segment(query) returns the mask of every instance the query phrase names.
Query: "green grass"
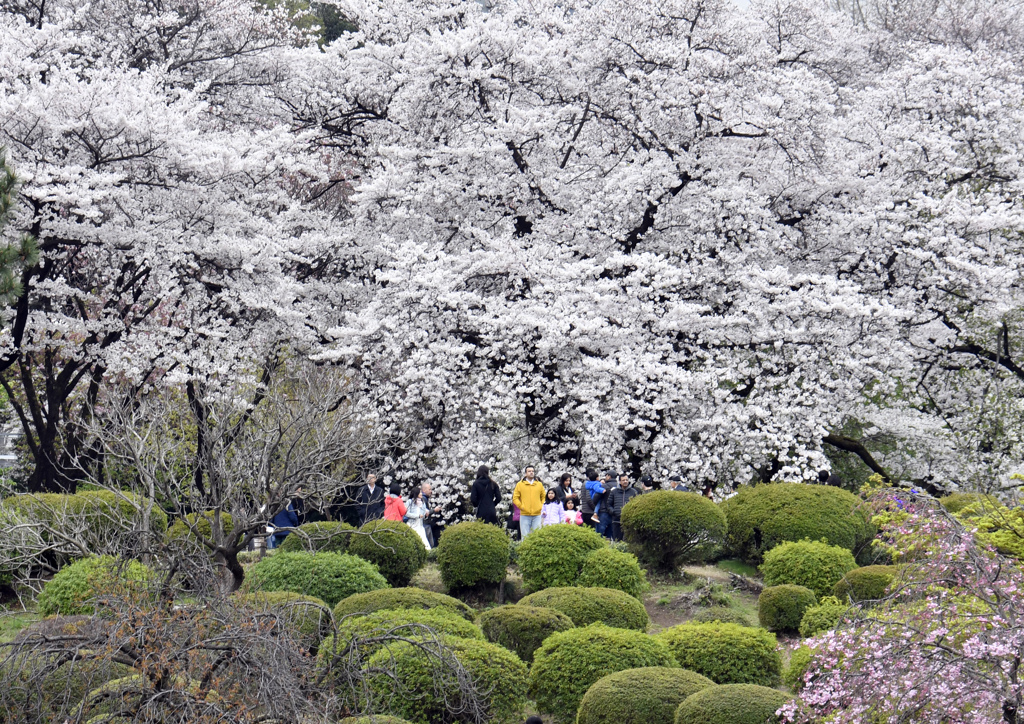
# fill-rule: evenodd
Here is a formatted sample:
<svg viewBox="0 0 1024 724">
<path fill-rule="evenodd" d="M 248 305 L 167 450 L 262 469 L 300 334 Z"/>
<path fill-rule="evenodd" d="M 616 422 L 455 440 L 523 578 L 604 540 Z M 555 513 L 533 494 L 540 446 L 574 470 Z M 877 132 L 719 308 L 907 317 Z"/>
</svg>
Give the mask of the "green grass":
<svg viewBox="0 0 1024 724">
<path fill-rule="evenodd" d="M 759 573 L 756 567 L 740 560 L 730 559 L 718 561 L 716 566 L 728 572 L 749 577 L 758 577 Z"/>
<path fill-rule="evenodd" d="M 33 612 L 17 611 L 15 612 L 0 612 L 0 643 L 10 642 L 16 636 L 18 632 L 42 618 L 40 615 Z"/>
</svg>

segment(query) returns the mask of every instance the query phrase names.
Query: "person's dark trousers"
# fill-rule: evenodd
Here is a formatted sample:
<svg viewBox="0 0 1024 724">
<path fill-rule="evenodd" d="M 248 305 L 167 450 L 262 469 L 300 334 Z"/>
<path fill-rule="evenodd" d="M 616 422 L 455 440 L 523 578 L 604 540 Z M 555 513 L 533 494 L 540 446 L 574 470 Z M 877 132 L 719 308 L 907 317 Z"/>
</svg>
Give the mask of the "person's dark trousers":
<svg viewBox="0 0 1024 724">
<path fill-rule="evenodd" d="M 613 519 L 611 526 L 611 539 L 614 541 L 622 541 L 622 532 L 620 519 L 615 518 L 617 519 Z"/>
<path fill-rule="evenodd" d="M 596 529 L 599 524 L 593 520 L 593 513 L 589 514 L 582 514 L 584 524 L 592 528 Z"/>
<path fill-rule="evenodd" d="M 600 522 L 596 528 L 596 531 L 603 536 L 610 538 L 612 533 L 612 519 L 611 514 L 602 510 L 599 515 Z"/>
</svg>

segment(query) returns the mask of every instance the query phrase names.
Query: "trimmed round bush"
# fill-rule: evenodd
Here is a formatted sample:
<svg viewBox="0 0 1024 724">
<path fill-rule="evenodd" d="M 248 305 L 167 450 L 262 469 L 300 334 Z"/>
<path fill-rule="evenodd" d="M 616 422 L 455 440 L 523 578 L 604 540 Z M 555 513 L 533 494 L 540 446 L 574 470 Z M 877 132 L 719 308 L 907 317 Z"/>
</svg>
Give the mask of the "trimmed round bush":
<svg viewBox="0 0 1024 724">
<path fill-rule="evenodd" d="M 582 699 L 575 724 L 673 724 L 675 712 L 679 704 L 692 694 L 715 685 L 710 679 L 685 669 L 664 667 L 644 667 L 617 672 L 601 678 L 591 686 Z"/>
<path fill-rule="evenodd" d="M 442 582 L 450 591 L 485 585 L 496 585 L 504 581 L 510 557 L 510 541 L 505 532 L 496 526 L 476 521 L 465 521 L 444 529 L 438 542 L 436 557 Z"/>
<path fill-rule="evenodd" d="M 576 583 L 588 554 L 593 551 L 608 547 L 604 539 L 589 527 L 563 524 L 542 527 L 530 534 L 517 548 L 517 562 L 527 591 L 538 591 L 546 588 L 571 586 Z"/>
<path fill-rule="evenodd" d="M 670 571 L 686 563 L 703 562 L 714 556 L 724 544 L 727 531 L 726 515 L 710 500 L 699 494 L 662 490 L 635 497 L 622 509 L 621 520 L 623 535 L 631 550 L 647 565 L 659 570 Z"/>
<path fill-rule="evenodd" d="M 545 607 L 554 609 L 568 616 L 577 627 L 584 626 L 594 623 L 602 623 L 617 628 L 646 631 L 649 621 L 649 617 L 643 605 L 635 598 L 621 591 L 603 588 L 559 587 L 546 589 L 529 595 L 520 600 L 517 605 Z"/>
<path fill-rule="evenodd" d="M 775 687 L 779 682 L 781 670 L 781 659 L 776 649 L 776 636 L 760 628 L 744 627 L 736 624 L 713 622 L 709 623 L 690 623 L 679 625 L 658 633 L 655 637 L 667 644 L 681 667 L 702 674 L 718 684 L 748 683 Z"/>
<path fill-rule="evenodd" d="M 265 591 L 289 591 L 321 599 L 329 606 L 333 606 L 343 599 L 355 594 L 387 588 L 388 583 L 372 564 L 361 558 L 347 554 L 329 553 L 287 553 L 278 552 L 254 564 L 247 577 L 253 589 Z"/>
<path fill-rule="evenodd" d="M 215 511 L 208 511 L 202 514 L 196 513 L 189 513 L 182 519 L 177 519 L 167 530 L 168 541 L 187 539 L 197 543 L 199 542 L 192 530 L 192 526 L 202 536 L 208 539 L 212 537 L 212 522 L 217 518 Z M 222 512 L 219 517 L 220 523 L 225 534 L 229 534 L 233 529 L 233 522 L 230 515 Z"/>
<path fill-rule="evenodd" d="M 530 695 L 536 701 L 539 712 L 552 715 L 558 722 L 572 722 L 587 690 L 602 677 L 622 670 L 646 667 L 676 667 L 676 663 L 667 645 L 656 638 L 634 631 L 613 628 L 600 624 L 593 624 L 584 628 L 575 628 L 550 636 L 535 653 L 530 673 Z"/>
<path fill-rule="evenodd" d="M 783 543 L 765 554 L 764 561 L 760 567 L 765 586 L 773 586 L 787 584 L 803 586 L 810 589 L 819 597 L 832 595 L 835 585 L 850 571 L 858 567 L 849 550 L 822 542 L 809 541 Z"/>
<path fill-rule="evenodd" d="M 822 540 L 853 552 L 859 551 L 875 534 L 868 511 L 861 498 L 836 487 L 795 483 L 778 483 L 739 488 L 737 494 L 720 504 L 728 522 L 728 547 L 737 555 L 752 563 L 759 563 L 764 554 L 785 541 Z"/>
<path fill-rule="evenodd" d="M 322 665 L 326 665 L 331 657 L 343 653 L 354 639 L 365 639 L 388 634 L 405 638 L 439 636 L 483 640 L 484 636 L 479 628 L 459 615 L 445 608 L 428 609 L 381 610 L 365 616 L 348 617 L 338 622 L 338 634 L 327 636 L 322 643 L 318 655 Z M 365 659 L 371 656 L 384 644 L 368 642 L 360 645 L 360 653 Z"/>
<path fill-rule="evenodd" d="M 280 617 L 282 627 L 292 635 L 302 645 L 306 648 L 314 649 L 318 647 L 330 623 L 330 609 L 326 602 L 319 598 L 289 591 L 259 591 L 238 595 L 239 600 L 248 606 L 258 611 L 274 613 Z"/>
<path fill-rule="evenodd" d="M 833 594 L 842 601 L 851 601 L 856 602 L 881 600 L 885 595 L 886 590 L 898 572 L 898 567 L 889 565 L 872 565 L 849 571 L 834 587 Z"/>
<path fill-rule="evenodd" d="M 353 526 L 344 522 L 322 521 L 303 524 L 286 536 L 278 548 L 278 552 L 323 552 L 346 553 L 351 533 L 357 529 Z"/>
<path fill-rule="evenodd" d="M 849 607 L 846 603 L 841 602 L 837 597 L 828 596 L 821 599 L 818 605 L 809 607 L 805 612 L 799 626 L 800 637 L 808 638 L 828 630 L 835 628 Z"/>
<path fill-rule="evenodd" d="M 676 711 L 675 724 L 773 724 L 781 720 L 774 713 L 792 698 L 789 694 L 767 687 L 745 684 L 734 684 L 705 689 L 687 698 Z"/>
<path fill-rule="evenodd" d="M 789 665 L 783 675 L 783 683 L 795 693 L 798 693 L 805 685 L 804 676 L 811 665 L 814 652 L 810 647 L 803 645 L 794 650 L 791 655 Z"/>
<path fill-rule="evenodd" d="M 744 626 L 752 626 L 751 622 L 745 614 L 735 609 L 729 608 L 725 606 L 712 606 L 697 611 L 691 618 L 691 622 L 711 622 L 716 621 L 724 623 L 732 623 Z"/>
<path fill-rule="evenodd" d="M 1002 504 L 994 496 L 977 493 L 953 493 L 939 499 L 939 503 L 951 514 L 958 515 L 966 508 L 974 506 L 980 516 L 984 510 L 998 509 Z"/>
<path fill-rule="evenodd" d="M 650 587 L 636 557 L 632 554 L 610 548 L 603 548 L 591 552 L 586 557 L 576 585 L 584 587 L 599 587 L 619 590 L 641 600 L 643 595 Z"/>
<path fill-rule="evenodd" d="M 474 621 L 474 612 L 469 606 L 453 597 L 414 587 L 403 587 L 353 595 L 339 602 L 334 609 L 335 619 L 340 622 L 344 617 L 354 615 L 365 615 L 381 610 L 395 610 L 445 608 L 470 621 Z"/>
<path fill-rule="evenodd" d="M 369 683 L 373 691 L 376 708 L 391 711 L 415 724 L 432 724 L 458 721 L 465 705 L 459 694 L 457 681 L 450 675 L 438 680 L 438 659 L 410 643 L 402 642 L 379 651 L 369 659 L 369 669 L 394 670 L 395 677 L 381 674 L 371 677 Z M 450 638 L 445 642 L 452 654 L 464 668 L 478 691 L 488 692 L 486 720 L 498 724 L 519 724 L 526 701 L 527 668 L 514 654 L 499 646 L 484 641 Z"/>
<path fill-rule="evenodd" d="M 426 563 L 427 553 L 426 548 L 417 533 L 406 524 L 396 521 L 378 519 L 369 521 L 359 528 L 357 534 L 353 534 L 349 543 L 348 552 L 374 564 L 392 587 L 407 587 L 414 574 Z"/>
<path fill-rule="evenodd" d="M 67 705 L 75 705 L 83 699 L 93 690 L 110 682 L 135 674 L 133 669 L 127 665 L 103 659 L 86 659 L 80 661 L 64 663 L 53 671 L 46 674 L 40 683 L 39 691 L 42 707 L 52 710 L 54 714 L 68 711 Z M 64 721 L 64 718 L 55 716 L 53 721 Z"/>
<path fill-rule="evenodd" d="M 803 586 L 785 584 L 764 588 L 758 600 L 758 615 L 760 625 L 771 631 L 797 631 L 806 610 L 817 603 L 817 598 L 813 591 Z"/>
<path fill-rule="evenodd" d="M 573 628 L 574 624 L 569 617 L 552 608 L 538 607 L 520 604 L 503 606 L 487 610 L 482 613 L 479 620 L 480 626 L 486 639 L 515 653 L 520 659 L 529 664 L 533 661 L 534 653 L 547 638 L 553 634 Z"/>
<path fill-rule="evenodd" d="M 73 615 L 94 613 L 94 599 L 102 593 L 124 590 L 125 585 L 143 584 L 153 575 L 147 567 L 136 561 L 126 561 L 109 556 L 96 556 L 76 561 L 61 569 L 44 587 L 37 600 L 37 611 L 44 615 Z"/>
<path fill-rule="evenodd" d="M 341 720 L 338 724 L 412 724 L 408 720 L 397 717 L 386 715 L 376 715 L 372 716 L 348 717 Z"/>
<path fill-rule="evenodd" d="M 115 521 L 123 521 L 128 524 L 125 528 L 130 528 L 132 524 L 141 524 L 144 509 L 150 504 L 149 500 L 133 493 L 104 490 L 82 491 L 76 494 L 85 501 L 85 509 L 91 523 L 97 526 L 114 526 Z M 168 516 L 162 508 L 154 504 L 149 511 L 150 519 L 150 530 L 157 535 L 163 535 L 168 529 Z"/>
</svg>

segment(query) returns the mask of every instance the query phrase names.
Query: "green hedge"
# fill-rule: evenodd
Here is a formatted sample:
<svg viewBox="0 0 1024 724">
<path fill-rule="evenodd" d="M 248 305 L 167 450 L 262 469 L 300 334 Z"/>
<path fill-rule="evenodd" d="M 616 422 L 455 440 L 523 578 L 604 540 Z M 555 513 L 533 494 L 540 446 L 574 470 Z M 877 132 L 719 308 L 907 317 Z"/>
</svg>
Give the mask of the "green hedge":
<svg viewBox="0 0 1024 724">
<path fill-rule="evenodd" d="M 759 624 L 768 630 L 793 632 L 797 631 L 806 611 L 817 603 L 817 599 L 813 591 L 803 586 L 785 584 L 766 587 L 759 596 L 758 603 Z"/>
<path fill-rule="evenodd" d="M 614 589 L 622 591 L 642 601 L 643 594 L 650 589 L 645 573 L 635 555 L 610 548 L 603 548 L 591 552 L 587 555 L 576 584 L 585 587 Z"/>
<path fill-rule="evenodd" d="M 262 591 L 237 594 L 238 600 L 245 605 L 257 611 L 270 613 L 279 617 L 282 628 L 295 638 L 298 643 L 306 648 L 315 650 L 330 627 L 331 621 L 331 612 L 326 602 L 319 598 L 289 591 Z"/>
<path fill-rule="evenodd" d="M 276 552 L 255 564 L 248 574 L 249 585 L 255 590 L 270 591 L 289 591 L 319 598 L 331 606 L 352 595 L 387 588 L 388 584 L 373 564 L 355 556 L 335 553 L 290 553 Z"/>
<path fill-rule="evenodd" d="M 963 509 L 975 505 L 980 514 L 985 510 L 993 510 L 1003 506 L 998 499 L 990 495 L 975 493 L 953 493 L 939 499 L 939 503 L 950 513 L 956 515 L 961 513 Z"/>
<path fill-rule="evenodd" d="M 673 724 L 675 712 L 679 704 L 692 694 L 715 685 L 710 679 L 685 669 L 664 667 L 644 667 L 617 672 L 603 677 L 593 684 L 582 699 L 575 724 Z"/>
<path fill-rule="evenodd" d="M 623 509 L 621 519 L 623 535 L 630 548 L 646 565 L 665 571 L 673 570 L 683 564 L 706 561 L 717 553 L 725 542 L 727 527 L 726 515 L 712 501 L 698 494 L 662 490 L 635 497 Z"/>
<path fill-rule="evenodd" d="M 562 524 L 542 527 L 529 535 L 517 548 L 517 562 L 527 591 L 538 591 L 546 588 L 573 586 L 577 581 L 587 556 L 590 552 L 608 547 L 604 539 L 589 527 Z"/>
<path fill-rule="evenodd" d="M 212 539 L 212 521 L 218 517 L 214 511 L 207 511 L 203 514 L 191 513 L 174 521 L 167 531 L 168 541 L 175 541 L 185 539 L 200 543 L 192 531 L 193 526 L 200 536 L 208 539 Z M 220 524 L 225 535 L 230 534 L 233 530 L 233 522 L 230 515 L 222 512 L 219 516 Z"/>
<path fill-rule="evenodd" d="M 510 558 L 510 540 L 503 530 L 493 525 L 475 521 L 465 521 L 447 528 L 443 531 L 438 542 L 436 557 L 442 581 L 449 590 L 457 590 L 483 585 L 496 585 L 504 581 Z"/>
<path fill-rule="evenodd" d="M 649 617 L 643 605 L 636 599 L 620 590 L 602 588 L 560 587 L 546 589 L 529 595 L 520 600 L 517 605 L 545 607 L 554 609 L 568 616 L 577 627 L 600 623 L 619 628 L 646 631 L 649 621 Z"/>
<path fill-rule="evenodd" d="M 474 621 L 474 611 L 463 602 L 449 596 L 414 587 L 402 587 L 353 595 L 339 602 L 334 609 L 335 619 L 340 622 L 346 616 L 371 613 L 382 610 L 427 609 L 439 607 L 451 610 L 469 621 Z"/>
<path fill-rule="evenodd" d="M 613 628 L 600 624 L 593 624 L 584 628 L 576 628 L 551 635 L 534 654 L 534 661 L 530 671 L 530 695 L 536 701 L 539 712 L 552 715 L 557 722 L 572 722 L 587 690 L 602 677 L 622 670 L 646 667 L 676 667 L 676 663 L 667 645 L 656 638 L 634 631 Z"/>
<path fill-rule="evenodd" d="M 339 724 L 412 724 L 408 720 L 397 717 L 386 715 L 365 715 L 367 716 L 349 717 L 340 720 Z"/>
<path fill-rule="evenodd" d="M 371 656 L 384 644 L 364 640 L 379 636 L 390 635 L 407 638 L 423 638 L 438 636 L 483 640 L 484 636 L 479 628 L 459 615 L 446 608 L 427 609 L 381 610 L 365 616 L 351 616 L 338 621 L 336 635 L 327 636 L 322 643 L 318 656 L 320 666 L 327 666 L 332 657 L 345 652 L 354 639 L 359 641 L 359 653 L 364 659 Z"/>
<path fill-rule="evenodd" d="M 781 671 L 781 659 L 776 649 L 776 635 L 759 628 L 744 627 L 736 624 L 711 622 L 682 624 L 656 634 L 656 638 L 667 644 L 681 667 L 702 674 L 718 684 L 747 683 L 772 687 L 779 683 Z"/>
<path fill-rule="evenodd" d="M 828 596 L 821 599 L 817 605 L 808 608 L 805 612 L 799 626 L 800 637 L 809 638 L 827 630 L 834 629 L 849 608 L 847 604 L 832 596 Z"/>
<path fill-rule="evenodd" d="M 517 654 L 519 658 L 528 664 L 532 663 L 535 652 L 547 638 L 553 634 L 573 628 L 574 624 L 569 617 L 552 608 L 538 607 L 521 605 L 507 605 L 487 610 L 482 613 L 479 620 L 480 626 L 486 639 L 491 642 L 502 646 Z"/>
<path fill-rule="evenodd" d="M 369 521 L 359 528 L 357 533 L 352 535 L 349 543 L 348 552 L 374 564 L 392 587 L 403 587 L 408 585 L 414 575 L 426 562 L 427 550 L 418 534 L 406 524 L 396 521 L 379 519 Z"/>
<path fill-rule="evenodd" d="M 760 569 L 766 586 L 787 584 L 803 586 L 812 590 L 819 597 L 832 595 L 835 585 L 850 571 L 858 567 L 849 550 L 822 542 L 812 541 L 785 542 L 766 553 Z"/>
<path fill-rule="evenodd" d="M 746 684 L 735 684 L 704 689 L 687 698 L 676 711 L 675 724 L 773 724 L 781 720 L 774 713 L 793 697 L 786 693 L 766 687 Z"/>
<path fill-rule="evenodd" d="M 51 656 L 27 657 L 6 650 L 0 657 L 0 675 L 5 681 L 6 689 L 0 693 L 0 721 L 21 724 L 26 721 L 61 722 L 71 719 L 78 704 L 91 691 L 107 682 L 130 675 L 134 671 L 131 667 L 102 658 L 93 658 L 64 663 L 50 672 L 45 668 L 55 662 Z M 33 712 L 35 717 L 28 717 L 28 712 Z"/>
<path fill-rule="evenodd" d="M 410 643 L 402 642 L 379 651 L 369 659 L 369 670 L 394 671 L 394 678 L 381 673 L 370 677 L 369 683 L 374 695 L 375 709 L 389 710 L 415 724 L 464 721 L 466 704 L 459 695 L 458 684 L 451 672 L 438 679 L 438 658 Z M 487 693 L 485 720 L 499 724 L 520 724 L 526 701 L 527 668 L 514 654 L 499 646 L 484 641 L 450 638 L 445 642 L 451 653 L 467 672 L 477 691 Z"/>
<path fill-rule="evenodd" d="M 343 553 L 347 552 L 350 535 L 357 528 L 344 522 L 322 521 L 303 524 L 287 535 L 281 545 L 277 548 L 278 552 L 326 552 Z"/>
<path fill-rule="evenodd" d="M 835 487 L 794 483 L 778 483 L 739 488 L 737 494 L 720 504 L 728 522 L 728 544 L 733 553 L 753 563 L 759 563 L 764 553 L 787 541 L 822 540 L 854 552 L 859 551 L 875 534 L 867 508 L 857 496 Z"/>
<path fill-rule="evenodd" d="M 783 683 L 795 693 L 798 693 L 805 685 L 804 677 L 812 663 L 814 651 L 810 647 L 803 645 L 794 650 L 791 655 L 789 665 L 783 675 Z"/>
<path fill-rule="evenodd" d="M 724 623 L 733 623 L 744 626 L 753 626 L 747 615 L 740 611 L 724 606 L 712 606 L 697 611 L 691 618 L 691 622 L 712 622 L 716 621 Z"/>
<path fill-rule="evenodd" d="M 44 587 L 37 599 L 37 611 L 44 615 L 70 615 L 94 613 L 93 598 L 104 593 L 122 594 L 131 588 L 143 590 L 152 576 L 150 569 L 136 561 L 125 561 L 109 556 L 96 556 L 76 561 L 62 568 Z"/>
<path fill-rule="evenodd" d="M 833 594 L 842 601 L 860 602 L 865 601 L 876 601 L 881 599 L 885 596 L 886 590 L 898 572 L 898 567 L 889 565 L 875 565 L 851 570 L 834 585 Z"/>
</svg>

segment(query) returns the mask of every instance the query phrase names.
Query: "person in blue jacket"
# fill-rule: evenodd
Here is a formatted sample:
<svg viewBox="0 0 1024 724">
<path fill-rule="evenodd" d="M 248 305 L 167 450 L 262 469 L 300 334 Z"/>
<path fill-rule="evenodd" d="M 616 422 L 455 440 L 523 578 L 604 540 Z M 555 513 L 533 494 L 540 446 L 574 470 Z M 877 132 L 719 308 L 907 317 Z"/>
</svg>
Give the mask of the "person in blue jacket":
<svg viewBox="0 0 1024 724">
<path fill-rule="evenodd" d="M 589 467 L 586 472 L 587 479 L 584 484 L 583 506 L 582 511 L 585 524 L 592 526 L 599 535 L 604 533 L 605 527 L 600 518 L 601 501 L 607 491 L 598 478 L 597 471 Z"/>
<path fill-rule="evenodd" d="M 299 526 L 299 518 L 296 506 L 294 501 L 289 501 L 287 507 L 276 514 L 272 519 L 271 524 L 275 529 L 286 528 L 294 528 Z M 270 540 L 270 548 L 275 548 L 280 545 L 291 531 L 287 530 L 280 531 L 276 529 Z"/>
</svg>

